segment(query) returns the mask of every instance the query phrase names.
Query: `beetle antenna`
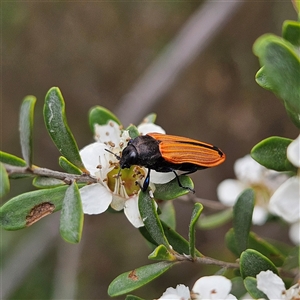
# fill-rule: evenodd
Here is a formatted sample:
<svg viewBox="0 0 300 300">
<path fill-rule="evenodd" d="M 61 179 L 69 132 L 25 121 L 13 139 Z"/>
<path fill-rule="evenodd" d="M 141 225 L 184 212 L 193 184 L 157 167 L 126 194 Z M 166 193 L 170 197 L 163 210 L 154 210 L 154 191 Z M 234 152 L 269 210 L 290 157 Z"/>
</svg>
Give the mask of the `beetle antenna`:
<svg viewBox="0 0 300 300">
<path fill-rule="evenodd" d="M 122 158 L 118 155 L 107 149 L 105 149 L 105 150 L 113 155 L 119 160 Z"/>
</svg>

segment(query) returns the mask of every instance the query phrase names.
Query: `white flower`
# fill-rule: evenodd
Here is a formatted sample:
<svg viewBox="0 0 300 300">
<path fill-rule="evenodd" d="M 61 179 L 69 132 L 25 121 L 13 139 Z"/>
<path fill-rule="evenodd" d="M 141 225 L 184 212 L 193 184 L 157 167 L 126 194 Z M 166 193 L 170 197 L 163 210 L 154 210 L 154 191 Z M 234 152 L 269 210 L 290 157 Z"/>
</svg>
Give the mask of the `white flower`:
<svg viewBox="0 0 300 300">
<path fill-rule="evenodd" d="M 299 299 L 300 297 L 300 287 L 299 283 L 294 285 L 290 289 L 286 290 L 284 283 L 281 278 L 269 270 L 265 271 L 262 271 L 256 276 L 257 280 L 257 288 L 265 294 L 270 299 L 274 299 L 279 300 L 281 299 L 286 300 Z"/>
<path fill-rule="evenodd" d="M 231 294 L 230 293 L 232 285 L 231 281 L 228 279 L 222 276 L 216 275 L 212 276 L 206 276 L 202 277 L 196 281 L 192 290 L 193 295 L 193 299 L 199 300 L 210 299 L 237 299 L 236 297 Z"/>
<path fill-rule="evenodd" d="M 294 244 L 300 245 L 300 180 L 299 175 L 290 178 L 279 187 L 272 196 L 269 203 L 269 208 L 270 212 L 282 218 L 287 222 L 293 224 L 290 228 L 289 235 Z M 298 174 L 300 171 L 300 134 L 299 137 L 290 144 L 287 149 L 287 156 L 290 162 L 298 168 Z"/>
<path fill-rule="evenodd" d="M 287 175 L 266 168 L 262 166 L 254 160 L 252 159 L 250 155 L 246 155 L 246 156 L 237 160 L 234 165 L 234 169 L 237 179 L 227 179 L 220 183 L 217 189 L 218 199 L 224 204 L 230 206 L 234 205 L 239 195 L 247 188 L 253 188 L 256 192 L 256 201 L 253 213 L 252 223 L 258 225 L 264 224 L 268 215 L 268 204 L 270 197 L 279 186 L 288 178 Z"/>
<path fill-rule="evenodd" d="M 119 125 L 115 121 L 111 121 L 106 125 L 95 125 L 95 136 L 96 142 L 84 147 L 80 152 L 82 160 L 87 170 L 97 179 L 97 183 L 84 186 L 80 190 L 84 213 L 89 214 L 99 214 L 107 210 L 109 206 L 118 211 L 124 209 L 124 212 L 129 221 L 136 227 L 140 227 L 144 225 L 138 209 L 138 196 L 140 188 L 135 182 L 141 180 L 146 176 L 147 172 L 144 167 L 134 166 L 129 169 L 123 169 L 119 175 L 119 162 L 117 158 L 113 153 L 119 156 L 130 139 L 128 131 L 122 131 Z M 143 124 L 138 127 L 144 134 L 148 132 L 157 132 L 164 133 L 162 128 L 154 124 Z M 168 173 L 164 176 L 160 174 L 157 180 L 155 172 L 151 172 L 151 180 L 150 185 L 154 190 L 153 182 L 158 183 L 165 183 L 171 180 Z"/>
<path fill-rule="evenodd" d="M 300 135 L 288 146 L 287 153 L 287 157 L 290 162 L 295 166 L 298 168 L 300 168 Z"/>
<path fill-rule="evenodd" d="M 190 293 L 189 288 L 182 284 L 180 284 L 175 287 L 177 288 L 167 288 L 165 292 L 163 294 L 158 300 L 163 300 L 167 299 L 174 300 L 187 300 L 191 299 L 190 297 Z"/>
<path fill-rule="evenodd" d="M 168 288 L 159 299 L 186 300 L 192 299 L 195 300 L 218 299 L 226 300 L 229 299 L 238 299 L 230 293 L 232 285 L 231 281 L 223 276 L 216 275 L 214 276 L 206 276 L 202 277 L 196 281 L 190 294 L 189 288 L 181 284 L 177 285 L 176 289 L 172 288 Z"/>
</svg>

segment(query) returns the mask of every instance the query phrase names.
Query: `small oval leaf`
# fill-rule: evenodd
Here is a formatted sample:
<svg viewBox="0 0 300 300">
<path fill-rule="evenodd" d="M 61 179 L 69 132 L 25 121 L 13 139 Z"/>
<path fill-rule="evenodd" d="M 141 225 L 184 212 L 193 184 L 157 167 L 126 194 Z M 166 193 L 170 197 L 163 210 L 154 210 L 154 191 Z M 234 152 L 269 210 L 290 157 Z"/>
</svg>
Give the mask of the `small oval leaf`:
<svg viewBox="0 0 300 300">
<path fill-rule="evenodd" d="M 48 92 L 45 97 L 44 112 L 44 119 L 47 130 L 57 148 L 62 155 L 63 156 L 82 171 L 88 173 L 83 164 L 80 156 L 77 144 L 69 127 L 67 121 L 65 111 L 65 103 L 62 95 L 59 89 L 53 86 Z"/>
<path fill-rule="evenodd" d="M 8 153 L 1 151 L 0 152 L 0 162 L 11 165 L 15 166 L 24 167 L 26 166 L 26 162 L 22 159 L 18 157 Z"/>
<path fill-rule="evenodd" d="M 101 106 L 94 106 L 96 107 L 92 107 L 89 112 L 89 123 L 91 131 L 95 134 L 95 127 L 94 129 L 95 124 L 102 125 L 106 125 L 110 120 L 114 121 L 120 125 L 121 125 L 120 121 L 112 112 L 105 108 Z"/>
<path fill-rule="evenodd" d="M 59 163 L 60 167 L 66 171 L 67 173 L 81 175 L 82 173 L 82 171 L 73 164 L 66 159 L 65 157 L 61 156 L 59 158 Z"/>
<path fill-rule="evenodd" d="M 285 39 L 295 46 L 299 47 L 300 45 L 300 22 L 288 20 L 285 20 L 283 24 L 282 34 L 284 39 Z"/>
<path fill-rule="evenodd" d="M 42 218 L 52 213 L 61 209 L 64 196 L 67 186 L 62 186 L 64 187 L 59 187 L 50 189 L 46 189 L 29 192 L 19 195 L 11 199 L 3 205 L 0 209 L 0 224 L 4 229 L 9 230 L 16 230 L 24 228 L 30 226 Z"/>
<path fill-rule="evenodd" d="M 32 135 L 33 127 L 34 107 L 36 102 L 36 98 L 33 96 L 28 96 L 24 98 L 24 99 L 21 106 L 20 113 L 19 122 L 20 140 L 22 152 L 23 157 L 26 162 L 27 166 L 31 167 L 32 163 Z"/>
<path fill-rule="evenodd" d="M 163 245 L 159 245 L 148 257 L 148 259 L 156 260 L 171 261 L 175 261 L 176 259 L 176 258 L 173 253 L 172 253 Z"/>
<path fill-rule="evenodd" d="M 253 147 L 251 151 L 251 157 L 259 163 L 269 169 L 272 169 L 278 171 L 296 171 L 295 167 L 288 161 L 287 156 L 287 148 L 292 141 L 291 139 L 274 136 L 265 139 L 260 142 Z"/>
<path fill-rule="evenodd" d="M 242 253 L 240 257 L 240 268 L 241 274 L 244 279 L 249 276 L 254 277 L 262 271 L 270 270 L 274 273 L 278 275 L 278 271 L 274 264 L 266 257 L 257 251 L 252 249 L 248 249 Z"/>
<path fill-rule="evenodd" d="M 249 294 L 254 298 L 252 299 L 268 299 L 268 297 L 261 291 L 257 288 L 257 282 L 256 278 L 250 277 L 246 277 L 244 280 L 244 285 Z"/>
<path fill-rule="evenodd" d="M 160 220 L 157 213 L 157 209 L 155 204 L 154 199 L 151 198 L 148 192 L 140 192 L 138 201 L 139 209 L 142 219 L 147 230 L 150 234 L 151 236 L 156 242 L 159 246 L 160 244 L 164 245 L 168 248 L 170 248 L 170 246 L 165 236 L 163 228 Z"/>
<path fill-rule="evenodd" d="M 203 205 L 200 203 L 195 203 L 191 218 L 189 229 L 189 253 L 191 257 L 195 257 L 195 227 L 202 211 L 203 209 Z"/>
<path fill-rule="evenodd" d="M 194 187 L 194 185 L 192 180 L 189 176 L 181 175 L 180 177 L 179 175 L 180 182 L 183 186 L 189 188 L 187 189 L 180 187 L 176 178 L 175 178 L 169 182 L 164 184 L 155 184 L 155 188 L 154 195 L 155 198 L 161 200 L 172 200 L 179 197 L 189 193 L 190 192 L 189 189 L 191 189 L 192 191 Z"/>
<path fill-rule="evenodd" d="M 159 215 L 160 219 L 173 229 L 175 230 L 176 226 L 176 214 L 173 202 L 172 201 L 168 201 L 167 203 L 166 201 L 161 209 L 161 214 Z"/>
<path fill-rule="evenodd" d="M 137 289 L 145 285 L 158 277 L 164 273 L 174 265 L 174 263 L 168 262 L 160 262 L 153 264 L 144 266 L 122 274 L 113 280 L 109 286 L 108 291 L 108 295 L 112 297 L 119 296 L 127 293 Z"/>
<path fill-rule="evenodd" d="M 219 227 L 223 225 L 232 219 L 233 213 L 233 212 L 232 208 L 229 208 L 214 214 L 205 216 L 201 216 L 197 224 L 199 228 L 204 230 L 209 229 L 211 229 Z"/>
<path fill-rule="evenodd" d="M 62 180 L 61 180 L 54 178 L 45 177 L 41 176 L 38 176 L 33 179 L 33 185 L 38 188 L 45 188 L 56 187 L 64 185 L 66 185 L 66 183 Z"/>
<path fill-rule="evenodd" d="M 246 189 L 238 198 L 233 208 L 233 225 L 236 244 L 239 252 L 240 253 L 245 250 L 248 246 L 248 241 L 250 229 L 252 222 L 252 215 L 254 206 L 255 196 L 255 192 L 251 189 Z"/>
<path fill-rule="evenodd" d="M 81 239 L 83 224 L 84 215 L 83 212 L 81 199 L 79 191 L 76 182 L 73 182 L 68 188 L 65 194 L 62 207 L 60 221 L 60 233 L 64 240 L 70 243 L 79 243 Z"/>
<path fill-rule="evenodd" d="M 0 186 L 0 197 L 2 197 L 8 193 L 10 189 L 10 184 L 8 175 L 5 168 L 1 162 L 0 164 L 0 179 L 1 177 Z"/>
</svg>

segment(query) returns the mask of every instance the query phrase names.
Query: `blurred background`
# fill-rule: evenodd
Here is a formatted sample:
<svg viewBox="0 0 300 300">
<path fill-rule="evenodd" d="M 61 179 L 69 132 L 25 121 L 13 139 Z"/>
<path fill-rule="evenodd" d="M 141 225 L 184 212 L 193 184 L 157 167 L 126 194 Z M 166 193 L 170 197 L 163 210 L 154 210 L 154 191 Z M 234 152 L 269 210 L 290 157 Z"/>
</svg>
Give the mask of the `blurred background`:
<svg viewBox="0 0 300 300">
<path fill-rule="evenodd" d="M 219 167 L 192 174 L 198 198 L 217 200 L 216 187 L 225 178 L 234 178 L 233 167 L 235 160 L 249 153 L 252 147 L 263 138 L 274 135 L 296 138 L 298 131 L 289 120 L 281 103 L 273 94 L 260 88 L 253 79 L 260 65 L 252 52 L 252 45 L 259 36 L 268 32 L 280 35 L 283 20 L 297 18 L 291 3 L 286 1 L 204 2 L 199 1 L 133 2 L 106 1 L 82 2 L 56 2 L 2 2 L 2 19 L 1 150 L 21 157 L 18 132 L 19 107 L 23 98 L 30 94 L 37 96 L 34 132 L 34 164 L 58 170 L 58 153 L 45 129 L 42 116 L 43 100 L 50 87 L 57 86 L 61 89 L 66 103 L 66 110 L 69 124 L 80 148 L 92 142 L 93 138 L 88 125 L 88 112 L 92 106 L 101 105 L 116 113 L 126 127 L 131 123 L 137 124 L 150 112 L 157 113 L 157 123 L 170 134 L 182 135 L 215 144 L 227 154 L 227 161 Z M 110 282 L 121 273 L 149 263 L 147 257 L 151 250 L 135 228 L 131 226 L 123 214 L 105 214 L 85 217 L 83 239 L 79 245 L 69 245 L 59 237 L 59 212 L 44 219 L 27 229 L 15 232 L 1 231 L 2 297 L 6 299 L 107 299 L 107 288 Z M 164 275 L 134 293 L 142 297 L 159 297 L 167 287 L 182 283 L 191 286 L 200 276 L 213 274 L 218 268 L 188 264 L 181 264 L 180 269 L 175 267 Z M 197 232 L 197 246 L 202 253 L 223 260 L 231 261 L 235 259 L 224 246 L 224 235 L 231 224 L 221 229 Z M 189 221 L 193 207 L 192 203 L 174 202 L 177 212 L 177 229 L 187 238 Z M 273 223 L 252 229 L 265 237 L 277 238 L 288 243 L 287 227 L 275 227 Z M 12 181 L 12 190 L 2 203 L 19 193 L 33 189 L 29 180 Z"/>
</svg>

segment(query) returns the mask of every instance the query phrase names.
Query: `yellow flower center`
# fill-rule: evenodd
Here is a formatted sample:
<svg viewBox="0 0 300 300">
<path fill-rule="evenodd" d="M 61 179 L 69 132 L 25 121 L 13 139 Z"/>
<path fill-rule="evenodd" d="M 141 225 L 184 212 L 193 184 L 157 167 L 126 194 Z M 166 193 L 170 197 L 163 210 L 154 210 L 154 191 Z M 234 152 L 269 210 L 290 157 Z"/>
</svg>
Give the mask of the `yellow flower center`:
<svg viewBox="0 0 300 300">
<path fill-rule="evenodd" d="M 138 166 L 133 166 L 128 169 L 124 169 L 120 170 L 120 168 L 115 168 L 107 174 L 107 184 L 110 190 L 115 193 L 125 198 L 131 197 L 139 192 L 140 188 L 140 184 L 142 184 L 146 174 L 144 169 Z"/>
</svg>

